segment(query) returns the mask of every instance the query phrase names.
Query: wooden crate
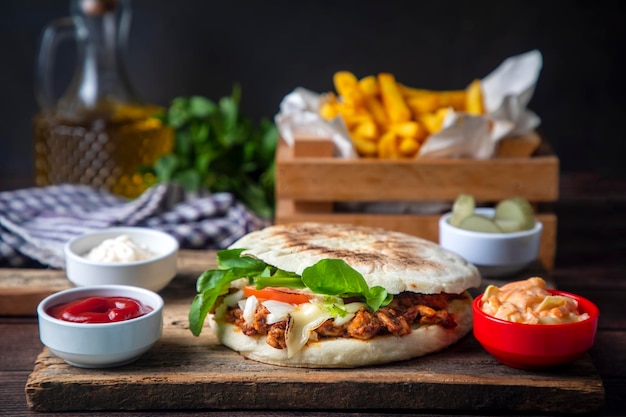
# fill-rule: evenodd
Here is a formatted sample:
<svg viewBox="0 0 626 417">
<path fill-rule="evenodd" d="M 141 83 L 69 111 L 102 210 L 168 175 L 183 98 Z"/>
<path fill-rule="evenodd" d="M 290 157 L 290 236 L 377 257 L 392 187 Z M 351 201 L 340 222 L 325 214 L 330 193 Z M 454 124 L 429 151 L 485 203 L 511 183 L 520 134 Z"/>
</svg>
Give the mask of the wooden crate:
<svg viewBox="0 0 626 417">
<path fill-rule="evenodd" d="M 549 203 L 557 201 L 559 186 L 559 160 L 537 134 L 533 133 L 522 138 L 508 139 L 501 141 L 495 158 L 488 160 L 462 159 L 419 159 L 415 160 L 345 159 L 333 157 L 333 143 L 328 139 L 297 138 L 293 147 L 281 141 L 276 151 L 276 223 L 311 221 L 354 224 L 382 227 L 407 233 L 438 242 L 438 221 L 440 214 L 378 214 L 337 211 L 335 202 L 452 202 L 461 193 L 471 193 L 481 205 L 492 204 L 502 199 L 517 195 L 528 199 L 535 207 L 537 214 L 544 226 L 540 247 L 540 261 L 548 271 L 553 268 L 556 249 L 557 217 L 550 210 Z"/>
</svg>

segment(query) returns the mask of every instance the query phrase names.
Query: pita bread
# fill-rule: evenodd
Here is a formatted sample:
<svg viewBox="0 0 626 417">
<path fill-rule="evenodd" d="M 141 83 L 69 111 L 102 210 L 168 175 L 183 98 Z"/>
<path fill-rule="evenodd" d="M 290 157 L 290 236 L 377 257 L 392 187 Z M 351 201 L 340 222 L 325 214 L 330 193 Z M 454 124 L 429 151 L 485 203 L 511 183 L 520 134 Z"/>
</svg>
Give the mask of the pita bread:
<svg viewBox="0 0 626 417">
<path fill-rule="evenodd" d="M 454 300 L 449 304 L 448 311 L 455 315 L 457 326 L 452 329 L 445 329 L 439 325 L 414 326 L 411 333 L 401 337 L 390 335 L 376 337 L 366 340 L 339 338 L 325 338 L 318 341 L 309 341 L 294 357 L 288 358 L 286 349 L 275 349 L 267 344 L 264 336 L 247 337 L 236 325 L 216 321 L 212 315 L 209 322 L 212 330 L 221 343 L 245 357 L 260 362 L 282 366 L 316 368 L 348 368 L 382 364 L 414 358 L 439 351 L 451 345 L 467 334 L 472 327 L 471 298 L 468 294 L 465 298 Z"/>
<path fill-rule="evenodd" d="M 471 287 L 480 286 L 480 275 L 476 267 L 457 255 L 430 241 L 406 234 L 377 228 L 342 224 L 308 223 L 295 223 L 273 226 L 248 234 L 229 247 L 246 249 L 242 255 L 250 255 L 278 268 L 299 274 L 307 267 L 311 266 L 323 259 L 332 258 L 342 259 L 361 274 L 370 287 L 378 285 L 383 287 L 391 294 L 397 294 L 406 291 L 428 294 L 434 294 L 442 292 L 459 294 Z"/>
</svg>

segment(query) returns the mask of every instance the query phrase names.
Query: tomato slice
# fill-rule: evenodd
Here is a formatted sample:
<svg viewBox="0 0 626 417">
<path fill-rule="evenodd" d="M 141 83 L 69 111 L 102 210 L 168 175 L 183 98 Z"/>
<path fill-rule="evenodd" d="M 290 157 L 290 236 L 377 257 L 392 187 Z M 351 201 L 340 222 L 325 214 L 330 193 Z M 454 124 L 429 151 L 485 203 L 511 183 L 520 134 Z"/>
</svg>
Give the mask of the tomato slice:
<svg viewBox="0 0 626 417">
<path fill-rule="evenodd" d="M 257 298 L 263 300 L 273 300 L 293 304 L 301 304 L 309 302 L 310 298 L 308 295 L 298 291 L 282 287 L 267 287 L 262 289 L 258 289 L 254 286 L 245 286 L 243 289 L 245 297 L 249 297 L 253 295 Z"/>
</svg>

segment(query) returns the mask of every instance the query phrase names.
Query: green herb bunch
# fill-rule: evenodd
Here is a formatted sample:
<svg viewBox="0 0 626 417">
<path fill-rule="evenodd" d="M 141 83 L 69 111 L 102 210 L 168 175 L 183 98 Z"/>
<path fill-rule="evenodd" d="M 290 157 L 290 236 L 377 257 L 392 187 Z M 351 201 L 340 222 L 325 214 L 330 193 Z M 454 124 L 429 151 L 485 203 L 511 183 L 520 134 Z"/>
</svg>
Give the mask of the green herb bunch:
<svg viewBox="0 0 626 417">
<path fill-rule="evenodd" d="M 246 206 L 260 216 L 267 219 L 272 218 L 275 206 L 274 187 L 274 159 L 278 138 L 277 129 L 273 123 L 263 118 L 257 126 L 240 113 L 241 88 L 235 86 L 231 96 L 224 96 L 216 103 L 202 96 L 180 97 L 174 99 L 162 117 L 164 123 L 175 131 L 175 142 L 173 152 L 160 158 L 146 170 L 154 175 L 158 182 L 174 182 L 191 191 L 208 190 L 212 192 L 231 192 Z"/>
</svg>

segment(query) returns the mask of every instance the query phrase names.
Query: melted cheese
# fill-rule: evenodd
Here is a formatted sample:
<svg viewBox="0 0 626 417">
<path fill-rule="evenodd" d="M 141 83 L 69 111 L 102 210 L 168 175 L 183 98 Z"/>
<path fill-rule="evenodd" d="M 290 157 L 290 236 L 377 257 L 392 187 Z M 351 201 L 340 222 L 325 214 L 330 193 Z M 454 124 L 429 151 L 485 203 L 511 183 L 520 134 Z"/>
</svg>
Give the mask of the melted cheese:
<svg viewBox="0 0 626 417">
<path fill-rule="evenodd" d="M 483 294 L 481 309 L 486 313 L 500 319 L 518 323 L 535 324 L 556 324 L 576 322 L 589 318 L 587 314 L 578 314 L 578 302 L 572 298 L 550 294 L 546 289 L 546 283 L 542 278 L 534 277 L 523 281 L 512 282 L 500 287 L 489 285 Z"/>
<path fill-rule="evenodd" d="M 315 304 L 309 303 L 298 305 L 289 315 L 289 319 L 285 335 L 287 348 L 287 356 L 290 358 L 300 351 L 312 336 L 315 330 L 331 317 L 330 313 L 323 308 Z"/>
<path fill-rule="evenodd" d="M 330 313 L 321 305 L 310 303 L 296 305 L 270 300 L 266 300 L 261 302 L 254 296 L 249 297 L 238 301 L 239 306 L 242 310 L 242 317 L 247 324 L 253 326 L 255 313 L 260 303 L 270 311 L 266 318 L 269 325 L 283 320 L 287 320 L 287 327 L 285 333 L 285 339 L 287 347 L 287 355 L 291 358 L 311 339 L 317 336 L 314 331 L 326 321 L 332 317 Z M 226 306 L 224 302 L 216 311 L 216 315 L 223 317 Z"/>
</svg>

